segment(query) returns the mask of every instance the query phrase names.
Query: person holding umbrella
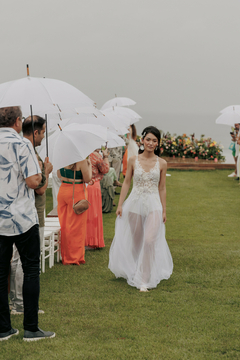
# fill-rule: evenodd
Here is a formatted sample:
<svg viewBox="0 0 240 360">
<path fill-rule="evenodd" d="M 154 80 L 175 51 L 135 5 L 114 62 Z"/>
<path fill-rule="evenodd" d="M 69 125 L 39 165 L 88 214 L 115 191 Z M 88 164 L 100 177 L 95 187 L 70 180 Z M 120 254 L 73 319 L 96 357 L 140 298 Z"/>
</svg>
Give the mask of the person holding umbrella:
<svg viewBox="0 0 240 360">
<path fill-rule="evenodd" d="M 102 197 L 100 183 L 105 174 L 109 172 L 108 149 L 102 150 L 102 155 L 100 155 L 100 149 L 96 149 L 90 156 L 92 167 L 92 179 L 89 184 L 88 191 L 88 199 L 91 205 L 87 212 L 87 227 L 85 245 L 86 247 L 95 248 L 100 248 L 105 247 L 104 240 L 103 231 L 102 208 Z"/>
<path fill-rule="evenodd" d="M 237 177 L 237 179 L 239 178 L 238 169 L 239 150 L 239 144 L 240 140 L 239 133 L 240 124 L 239 123 L 235 123 L 234 126 L 234 131 L 232 131 L 230 132 L 232 143 L 233 145 L 234 143 L 234 149 L 233 147 L 232 154 L 234 159 L 235 165 L 235 171 L 229 175 L 227 176 L 230 177 Z"/>
<path fill-rule="evenodd" d="M 85 160 L 77 162 L 73 164 L 57 170 L 58 177 L 62 180 L 58 195 L 58 214 L 61 227 L 61 249 L 62 263 L 65 265 L 72 264 L 79 265 L 85 263 L 85 243 L 87 219 L 87 210 L 78 216 L 73 209 L 73 198 L 75 203 L 83 199 L 87 198 L 87 190 L 84 183 L 89 183 L 92 178 L 92 168 L 90 159 L 85 159 Z"/>
<path fill-rule="evenodd" d="M 55 333 L 39 329 L 38 324 L 38 306 L 40 285 L 39 280 L 40 248 L 40 243 L 38 219 L 35 204 L 34 191 L 39 185 L 42 179 L 41 171 L 31 142 L 18 136 L 22 129 L 22 113 L 19 106 L 0 108 L 0 111 L 0 212 L 0 341 L 9 339 L 10 337 L 19 333 L 18 329 L 13 329 L 11 325 L 8 301 L 8 289 L 7 285 L 10 262 L 12 255 L 13 244 L 15 243 L 20 255 L 24 273 L 23 293 L 24 311 L 24 335 L 23 340 L 28 341 L 33 341 L 42 339 L 55 337 Z"/>
<path fill-rule="evenodd" d="M 23 305 L 22 289 L 23 281 L 23 273 L 22 266 L 19 254 L 17 249 L 14 244 L 13 251 L 13 257 L 11 263 L 10 288 L 10 298 L 12 307 L 11 314 L 18 315 L 23 314 L 24 310 Z M 39 222 L 40 245 L 40 249 L 42 249 L 44 237 L 44 228 L 45 210 L 46 194 L 45 193 L 48 185 L 48 181 L 49 175 L 52 171 L 52 164 L 48 161 L 47 157 L 43 163 L 42 159 L 39 156 L 36 150 L 35 150 L 39 163 L 40 167 L 42 171 L 42 178 L 41 182 L 38 187 L 34 190 L 35 196 L 35 205 L 37 210 Z M 23 123 L 22 128 L 24 138 L 29 140 L 33 144 L 40 146 L 45 134 L 46 126 L 46 120 L 39 116 L 34 115 L 32 120 L 30 115 Z M 44 310 L 39 310 L 38 313 L 44 313 Z M 34 134 L 32 133 L 34 128 Z"/>
</svg>

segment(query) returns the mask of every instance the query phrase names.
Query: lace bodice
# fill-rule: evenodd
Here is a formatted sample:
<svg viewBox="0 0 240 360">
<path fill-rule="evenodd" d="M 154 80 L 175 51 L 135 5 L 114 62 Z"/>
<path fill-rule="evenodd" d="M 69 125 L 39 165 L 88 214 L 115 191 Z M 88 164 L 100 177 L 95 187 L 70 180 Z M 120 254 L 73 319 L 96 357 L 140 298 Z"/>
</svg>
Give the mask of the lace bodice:
<svg viewBox="0 0 240 360">
<path fill-rule="evenodd" d="M 153 168 L 150 169 L 150 171 L 146 172 L 142 167 L 139 161 L 137 156 L 135 163 L 133 181 L 133 188 L 132 192 L 135 193 L 140 194 L 138 195 L 145 193 L 158 193 L 158 187 L 160 178 L 160 174 L 159 161 L 157 156 L 156 162 Z"/>
</svg>

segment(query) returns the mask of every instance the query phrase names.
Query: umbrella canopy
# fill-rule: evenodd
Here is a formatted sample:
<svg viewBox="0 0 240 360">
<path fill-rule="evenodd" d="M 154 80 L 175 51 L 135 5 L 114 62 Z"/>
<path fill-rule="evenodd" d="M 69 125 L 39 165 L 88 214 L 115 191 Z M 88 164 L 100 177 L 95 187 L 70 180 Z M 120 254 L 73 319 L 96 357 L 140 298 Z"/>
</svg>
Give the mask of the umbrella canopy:
<svg viewBox="0 0 240 360">
<path fill-rule="evenodd" d="M 128 128 L 123 127 L 117 130 L 110 130 L 113 132 L 117 135 L 124 135 L 128 133 L 130 133 L 130 129 Z"/>
<path fill-rule="evenodd" d="M 124 116 L 116 114 L 117 113 L 111 112 L 105 112 L 104 110 L 102 111 L 101 111 L 103 115 L 109 119 L 114 124 L 116 129 L 123 127 L 127 127 L 127 129 L 130 125 L 130 119 Z"/>
<path fill-rule="evenodd" d="M 129 119 L 129 123 L 130 125 L 139 121 L 140 118 L 141 120 L 141 116 L 138 113 L 131 109 L 117 106 L 118 107 L 113 107 L 105 109 L 104 112 L 106 115 L 106 117 L 109 113 L 124 117 L 128 119 Z"/>
<path fill-rule="evenodd" d="M 107 148 L 113 148 L 121 146 L 125 146 L 125 141 L 120 137 L 116 134 L 109 130 L 107 132 Z"/>
<path fill-rule="evenodd" d="M 234 112 L 240 114 L 240 105 L 233 105 L 229 106 L 220 111 L 220 113 L 232 113 Z"/>
<path fill-rule="evenodd" d="M 129 98 L 123 97 L 116 97 L 108 101 L 102 106 L 101 110 L 104 110 L 110 107 L 115 106 L 128 106 L 135 105 L 136 103 L 135 101 Z"/>
<path fill-rule="evenodd" d="M 30 112 L 30 105 L 32 105 L 34 113 L 42 116 L 45 114 L 62 112 L 77 107 L 86 107 L 93 106 L 94 102 L 87 96 L 78 89 L 67 83 L 59 80 L 44 78 L 36 78 L 28 76 L 24 78 L 0 84 L 0 107 L 17 106 L 21 106 L 23 115 L 25 117 L 29 116 Z"/>
<path fill-rule="evenodd" d="M 216 120 L 216 124 L 221 124 L 225 125 L 234 126 L 234 124 L 239 123 L 240 123 L 240 115 L 235 112 L 229 113 L 228 112 L 221 114 Z"/>
<path fill-rule="evenodd" d="M 78 124 L 74 123 L 64 127 L 62 130 L 55 131 L 49 138 L 49 157 L 50 161 L 53 165 L 53 169 L 56 170 L 82 160 L 83 160 L 96 149 L 101 147 L 101 145 L 107 141 L 107 129 L 98 125 L 84 124 Z M 46 148 L 43 143 L 42 149 L 39 152 L 40 157 L 45 158 L 46 154 Z"/>
<path fill-rule="evenodd" d="M 72 116 L 67 119 L 66 119 L 61 120 L 61 123 L 58 118 L 58 122 L 62 128 L 66 126 L 73 123 L 84 124 L 93 124 L 102 126 L 110 130 L 114 131 L 122 129 L 124 127 L 128 128 L 127 127 L 129 126 L 129 122 L 126 118 L 122 118 L 115 115 L 109 114 L 106 117 L 101 111 L 97 117 L 95 114 L 80 114 Z M 59 126 L 55 125 L 54 127 L 51 127 L 51 130 L 57 130 Z M 56 122 L 56 117 L 55 119 L 55 124 Z"/>
</svg>

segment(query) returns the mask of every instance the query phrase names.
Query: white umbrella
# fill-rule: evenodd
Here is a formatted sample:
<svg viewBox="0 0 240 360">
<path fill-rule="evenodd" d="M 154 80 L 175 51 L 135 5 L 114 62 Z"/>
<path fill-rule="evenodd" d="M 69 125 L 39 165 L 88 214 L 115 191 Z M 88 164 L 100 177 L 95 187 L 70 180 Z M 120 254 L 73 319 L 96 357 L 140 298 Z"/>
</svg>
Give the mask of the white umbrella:
<svg viewBox="0 0 240 360">
<path fill-rule="evenodd" d="M 221 114 L 216 120 L 216 124 L 221 124 L 225 125 L 234 126 L 235 123 L 240 123 L 240 115 L 235 112 L 229 113 L 228 112 Z"/>
<path fill-rule="evenodd" d="M 84 124 L 72 124 L 65 126 L 62 130 L 56 131 L 49 137 L 49 157 L 50 161 L 53 165 L 53 169 L 56 170 L 82 160 L 83 160 L 96 149 L 101 147 L 102 143 L 107 141 L 107 129 L 102 127 L 98 125 Z M 44 145 L 39 152 L 40 157 L 45 158 L 46 152 L 46 148 Z"/>
<path fill-rule="evenodd" d="M 59 80 L 44 78 L 36 78 L 28 76 L 24 78 L 0 84 L 0 107 L 15 106 L 21 106 L 22 111 L 24 118 L 30 115 L 30 105 L 32 105 L 34 114 L 43 115 L 45 114 L 62 112 L 77 107 L 86 107 L 93 106 L 94 102 L 87 96 L 78 89 L 67 83 Z"/>
<path fill-rule="evenodd" d="M 128 108 L 121 107 L 117 106 L 119 107 L 113 107 L 105 109 L 104 112 L 106 115 L 106 116 L 110 113 L 116 114 L 116 115 L 124 117 L 128 119 L 129 119 L 129 121 L 130 125 L 139 121 L 140 118 L 141 120 L 141 116 L 138 113 L 133 110 Z"/>
<path fill-rule="evenodd" d="M 107 108 L 114 106 L 128 106 L 135 105 L 136 103 L 135 101 L 129 98 L 123 97 L 116 97 L 108 101 L 102 106 L 101 110 L 105 110 Z"/>
<path fill-rule="evenodd" d="M 240 105 L 233 105 L 229 106 L 220 111 L 220 113 L 232 113 L 234 112 L 240 114 Z"/>
<path fill-rule="evenodd" d="M 123 127 L 117 130 L 110 130 L 113 132 L 117 135 L 124 135 L 128 133 L 130 133 L 130 129 L 128 128 Z"/>
<path fill-rule="evenodd" d="M 111 120 L 112 123 L 115 124 L 115 128 L 128 127 L 130 126 L 130 119 L 127 118 L 121 115 L 116 114 L 112 112 L 106 112 L 101 110 L 102 114 L 110 120 Z"/>
<path fill-rule="evenodd" d="M 125 146 L 125 141 L 123 139 L 113 132 L 109 130 L 107 132 L 107 148 L 113 148 L 121 146 Z"/>
<path fill-rule="evenodd" d="M 80 114 L 72 116 L 67 119 L 64 119 L 60 121 L 56 121 L 56 118 L 55 121 L 56 125 L 51 128 L 51 130 L 58 130 L 58 128 L 57 124 L 58 122 L 63 129 L 66 125 L 68 125 L 73 123 L 84 124 L 88 124 L 99 125 L 104 127 L 113 131 L 119 130 L 124 126 L 128 126 L 128 122 L 127 124 L 123 123 L 122 122 L 120 118 L 114 118 L 114 120 L 112 116 L 106 116 L 102 113 L 101 113 L 97 116 L 94 114 L 89 114 Z"/>
<path fill-rule="evenodd" d="M 83 114 L 81 113 L 88 114 L 96 114 L 94 115 L 98 116 L 103 114 L 97 109 L 95 105 L 93 106 L 95 107 L 90 106 L 86 107 L 76 107 L 75 110 L 77 113 L 78 114 Z"/>
</svg>

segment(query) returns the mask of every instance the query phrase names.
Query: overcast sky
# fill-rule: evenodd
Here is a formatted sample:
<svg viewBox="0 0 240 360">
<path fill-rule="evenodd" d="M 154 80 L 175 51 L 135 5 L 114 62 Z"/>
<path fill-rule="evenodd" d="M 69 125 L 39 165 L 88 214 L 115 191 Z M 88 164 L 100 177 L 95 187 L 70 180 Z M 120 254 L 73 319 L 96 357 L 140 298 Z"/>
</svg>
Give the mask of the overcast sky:
<svg viewBox="0 0 240 360">
<path fill-rule="evenodd" d="M 220 110 L 228 105 L 240 103 L 240 47 L 239 43 L 240 25 L 240 0 L 43 0 L 39 1 L 31 0 L 0 0 L 1 8 L 0 36 L 1 58 L 0 83 L 26 76 L 26 63 L 30 64 L 30 76 L 55 78 L 68 82 L 77 87 L 96 102 L 99 108 L 116 94 L 134 99 L 138 104 L 133 108 L 144 117 L 144 123 L 152 113 L 156 117 L 161 114 L 212 114 L 217 117 Z"/>
</svg>

